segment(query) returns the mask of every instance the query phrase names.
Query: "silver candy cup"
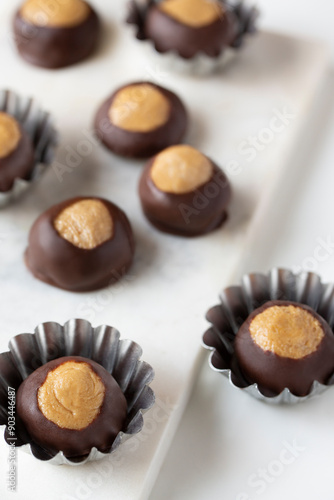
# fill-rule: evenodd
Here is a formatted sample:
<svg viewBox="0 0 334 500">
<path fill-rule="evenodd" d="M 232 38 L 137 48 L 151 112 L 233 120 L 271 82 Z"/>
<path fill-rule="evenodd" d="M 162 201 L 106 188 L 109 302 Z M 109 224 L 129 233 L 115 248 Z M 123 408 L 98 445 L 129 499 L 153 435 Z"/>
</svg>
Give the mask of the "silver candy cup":
<svg viewBox="0 0 334 500">
<path fill-rule="evenodd" d="M 28 180 L 18 179 L 15 180 L 13 187 L 10 191 L 0 192 L 0 208 L 6 205 L 15 198 L 19 196 L 41 177 L 51 163 L 53 159 L 58 139 L 51 116 L 47 112 L 43 111 L 33 99 L 20 96 L 12 91 L 2 90 L 0 93 L 0 111 L 5 112 L 15 117 L 29 135 L 32 141 L 35 153 L 35 163 Z"/>
<path fill-rule="evenodd" d="M 333 328 L 334 322 L 334 284 L 323 284 L 319 276 L 313 273 L 294 274 L 289 270 L 273 268 L 267 275 L 257 273 L 245 275 L 240 286 L 234 286 L 224 289 L 220 296 L 220 303 L 209 310 L 206 316 L 212 326 L 206 331 L 203 337 L 203 346 L 212 351 L 209 359 L 209 363 L 212 369 L 227 376 L 231 384 L 258 399 L 265 402 L 275 404 L 286 403 L 290 404 L 301 402 L 321 393 L 334 383 L 334 372 L 325 385 L 315 381 L 308 395 L 302 397 L 294 396 L 287 387 L 282 393 L 268 395 L 264 389 L 259 388 L 257 384 L 250 385 L 244 380 L 234 356 L 234 338 L 241 325 L 247 318 L 252 311 L 271 300 L 287 300 L 292 301 L 310 306 L 315 311 Z"/>
<path fill-rule="evenodd" d="M 17 418 L 16 427 L 16 446 L 21 447 L 39 459 L 57 465 L 80 465 L 89 461 L 98 460 L 113 452 L 119 445 L 134 434 L 140 432 L 143 426 L 143 413 L 153 406 L 155 399 L 153 391 L 148 385 L 153 379 L 154 372 L 151 366 L 143 361 L 139 361 L 143 351 L 140 346 L 131 340 L 120 340 L 120 334 L 115 328 L 105 325 L 94 328 L 88 321 L 81 319 L 72 319 L 63 326 L 53 322 L 43 323 L 36 327 L 34 334 L 20 334 L 9 341 L 9 352 L 0 354 L 0 425 L 5 425 L 5 439 L 10 443 L 10 434 L 8 430 L 8 388 L 18 389 L 19 385 L 35 370 L 50 361 L 65 356 L 80 356 L 93 360 L 103 366 L 115 379 L 121 388 L 127 401 L 127 417 L 123 429 L 117 436 L 108 453 L 103 453 L 94 447 L 88 455 L 69 460 L 62 452 L 54 454 L 43 449 L 34 442 L 28 442 L 29 438 L 22 423 Z"/>
<path fill-rule="evenodd" d="M 204 76 L 221 70 L 233 59 L 237 56 L 244 41 L 245 36 L 256 32 L 256 26 L 259 15 L 258 9 L 252 6 L 247 6 L 243 0 L 218 0 L 223 4 L 225 8 L 233 12 L 237 19 L 239 24 L 238 34 L 232 47 L 226 47 L 218 57 L 211 57 L 203 53 L 198 53 L 194 57 L 187 59 L 183 58 L 176 51 L 170 51 L 162 53 L 157 51 L 152 41 L 146 38 L 144 27 L 146 15 L 148 10 L 152 4 L 160 2 L 162 0 L 130 0 L 128 10 L 127 23 L 134 27 L 134 33 L 137 39 L 141 41 L 145 47 L 149 58 L 161 69 L 169 70 L 185 74 L 191 74 L 199 76 Z"/>
</svg>

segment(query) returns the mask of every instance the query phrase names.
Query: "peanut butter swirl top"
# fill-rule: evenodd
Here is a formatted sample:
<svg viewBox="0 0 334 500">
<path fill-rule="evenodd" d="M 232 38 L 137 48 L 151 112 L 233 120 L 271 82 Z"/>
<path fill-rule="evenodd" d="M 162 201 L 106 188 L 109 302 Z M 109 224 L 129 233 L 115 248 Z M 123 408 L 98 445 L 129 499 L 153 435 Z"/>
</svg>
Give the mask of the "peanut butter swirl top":
<svg viewBox="0 0 334 500">
<path fill-rule="evenodd" d="M 26 21 L 36 26 L 55 28 L 67 28 L 76 26 L 81 24 L 88 18 L 90 11 L 89 5 L 81 0 L 27 0 L 20 9 L 20 16 Z"/>
<path fill-rule="evenodd" d="M 104 400 L 105 392 L 105 387 L 101 379 L 94 371 L 88 363 L 72 361 L 67 361 L 48 373 L 44 383 L 39 389 L 37 397 L 39 409 L 47 419 L 55 424 L 60 428 L 74 430 L 81 430 L 85 428 L 93 422 L 100 412 Z"/>
<path fill-rule="evenodd" d="M 223 17 L 225 11 L 224 10 L 220 2 L 213 0 L 163 0 L 159 5 L 159 9 L 181 23 L 194 28 L 200 28 L 209 25 Z"/>
<path fill-rule="evenodd" d="M 111 123 L 122 129 L 132 132 L 137 132 L 144 133 L 149 132 L 165 124 L 168 120 L 170 113 L 170 104 L 168 100 L 161 91 L 151 84 L 141 83 L 127 86 L 118 91 L 113 100 L 109 112 L 109 118 Z"/>
<path fill-rule="evenodd" d="M 77 202 L 65 208 L 56 218 L 54 222 L 54 226 L 60 236 L 79 248 L 88 250 L 94 248 L 110 239 L 113 235 L 113 220 L 106 206 L 102 201 L 94 199 L 85 199 Z"/>
<path fill-rule="evenodd" d="M 21 132 L 17 121 L 10 115 L 4 112 L 0 112 L 0 159 L 8 156 L 15 151 L 18 146 L 19 142 L 21 138 Z"/>
<path fill-rule="evenodd" d="M 186 145 L 178 145 L 167 148 L 156 156 L 150 172 L 151 177 L 155 185 L 162 191 L 174 194 L 183 194 L 194 191 L 202 185 L 209 181 L 213 172 L 213 166 L 209 159 L 193 147 Z"/>
<path fill-rule="evenodd" d="M 300 307 L 291 305 L 287 306 L 273 306 L 266 309 L 253 318 L 249 328 L 251 336 L 254 342 L 265 351 L 270 351 L 282 357 L 294 359 L 300 359 L 316 351 L 324 336 L 324 332 L 320 323 L 311 313 Z"/>
</svg>

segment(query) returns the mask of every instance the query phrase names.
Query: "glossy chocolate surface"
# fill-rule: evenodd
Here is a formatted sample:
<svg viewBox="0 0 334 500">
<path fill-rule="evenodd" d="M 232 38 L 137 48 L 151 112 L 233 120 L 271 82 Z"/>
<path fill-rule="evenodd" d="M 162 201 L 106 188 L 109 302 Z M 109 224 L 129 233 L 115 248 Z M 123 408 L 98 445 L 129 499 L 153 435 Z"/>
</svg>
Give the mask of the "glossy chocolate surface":
<svg viewBox="0 0 334 500">
<path fill-rule="evenodd" d="M 61 451 L 69 458 L 84 456 L 94 447 L 103 452 L 109 451 L 117 435 L 123 428 L 126 419 L 127 409 L 126 399 L 114 378 L 99 364 L 91 360 L 80 357 L 63 357 L 49 362 L 36 370 L 21 384 L 17 393 L 17 412 L 32 440 L 44 449 L 54 453 Z M 86 362 L 100 378 L 105 386 L 105 396 L 100 412 L 92 423 L 83 429 L 79 430 L 64 429 L 47 419 L 39 409 L 37 396 L 38 390 L 43 384 L 49 372 L 67 361 Z"/>
<path fill-rule="evenodd" d="M 158 5 L 154 4 L 148 9 L 144 27 L 145 38 L 152 40 L 158 52 L 174 51 L 184 58 L 192 58 L 198 53 L 204 53 L 212 57 L 220 55 L 224 48 L 231 45 L 236 38 L 237 30 L 237 20 L 232 12 L 226 11 L 223 16 L 206 26 L 200 27 L 194 27 L 188 26 L 176 20 L 161 10 Z"/>
<path fill-rule="evenodd" d="M 227 209 L 231 196 L 231 188 L 228 179 L 220 168 L 212 162 L 213 168 L 213 173 L 211 179 L 193 192 L 182 194 L 175 194 L 164 192 L 157 188 L 152 179 L 150 173 L 154 160 L 154 158 L 149 161 L 142 174 L 139 185 L 139 193 L 143 211 L 148 220 L 158 229 L 164 232 L 170 233 L 182 236 L 198 236 L 209 232 L 221 226 L 227 218 Z"/>
<path fill-rule="evenodd" d="M 327 322 L 312 309 L 305 305 L 288 301 L 270 301 L 254 311 L 241 326 L 235 338 L 234 346 L 235 350 L 235 359 L 239 365 L 243 375 L 248 383 L 257 383 L 262 393 L 269 396 L 280 393 L 287 387 L 295 396 L 304 396 L 308 394 L 314 381 L 325 384 L 334 371 L 334 335 Z M 294 305 L 307 311 L 320 322 L 324 336 L 316 351 L 300 359 L 294 359 L 280 356 L 270 351 L 265 351 L 254 342 L 250 334 L 249 328 L 252 321 L 255 317 L 266 309 L 275 305 L 282 306 Z"/>
<path fill-rule="evenodd" d="M 162 87 L 149 82 L 133 82 L 116 90 L 111 97 L 106 100 L 99 109 L 95 118 L 95 125 L 96 134 L 105 146 L 117 155 L 136 158 L 147 158 L 157 153 L 168 146 L 179 143 L 182 139 L 186 131 L 188 119 L 186 111 L 184 106 L 180 99 L 172 92 Z M 120 90 L 131 85 L 141 84 L 150 84 L 160 91 L 168 100 L 170 104 L 170 116 L 166 123 L 159 127 L 149 132 L 131 132 L 118 127 L 111 123 L 109 116 L 109 110 L 116 95 Z"/>
<path fill-rule="evenodd" d="M 20 14 L 20 8 L 16 13 L 13 24 L 15 41 L 19 55 L 29 63 L 38 66 L 50 69 L 55 69 L 75 64 L 89 57 L 96 49 L 98 42 L 100 30 L 100 23 L 96 13 L 90 6 L 90 12 L 88 18 L 78 25 L 70 27 L 45 27 L 34 25 L 26 21 Z"/>
<path fill-rule="evenodd" d="M 34 167 L 35 161 L 35 156 L 33 146 L 30 138 L 26 131 L 19 125 L 21 137 L 16 149 L 10 154 L 4 158 L 0 158 L 0 192 L 6 192 L 12 189 L 15 179 L 19 178 L 22 179 L 29 179 L 31 173 Z"/>
<path fill-rule="evenodd" d="M 35 277 L 51 285 L 71 291 L 80 292 L 94 290 L 108 286 L 119 280 L 127 271 L 131 265 L 133 259 L 135 246 L 131 226 L 124 212 L 111 202 L 96 197 L 78 197 L 61 203 L 50 208 L 37 219 L 30 230 L 28 247 L 25 254 L 25 259 L 27 266 Z M 111 239 L 90 250 L 82 249 L 74 245 L 60 236 L 54 226 L 54 220 L 64 209 L 79 201 L 87 199 L 102 201 L 107 208 L 113 221 L 113 235 Z"/>
</svg>

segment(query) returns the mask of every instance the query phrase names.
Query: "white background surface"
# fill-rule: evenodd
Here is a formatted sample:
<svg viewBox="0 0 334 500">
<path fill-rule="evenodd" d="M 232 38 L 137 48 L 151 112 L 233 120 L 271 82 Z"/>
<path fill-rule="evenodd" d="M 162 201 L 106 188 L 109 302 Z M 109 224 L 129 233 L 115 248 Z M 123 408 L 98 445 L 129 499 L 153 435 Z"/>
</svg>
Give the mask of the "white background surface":
<svg viewBox="0 0 334 500">
<path fill-rule="evenodd" d="M 72 469 L 51 468 L 46 464 L 38 464 L 28 456 L 19 457 L 19 498 L 23 500 L 42 498 L 67 500 L 71 498 L 127 499 L 144 498 L 168 443 L 166 437 L 172 435 L 196 366 L 200 334 L 205 325 L 203 318 L 204 309 L 215 300 L 221 282 L 226 279 L 238 256 L 242 224 L 255 207 L 261 182 L 271 180 L 265 175 L 269 162 L 273 172 L 279 160 L 284 165 L 294 133 L 292 125 L 291 133 L 278 137 L 257 159 L 253 166 L 258 175 L 248 172 L 234 180 L 237 195 L 231 218 L 226 230 L 190 243 L 152 232 L 141 215 L 137 199 L 128 195 L 129 186 L 134 190 L 139 172 L 136 166 L 115 158 L 99 148 L 61 183 L 56 183 L 51 171 L 33 193 L 5 213 L 7 218 L 1 220 L 3 289 L 1 304 L 1 350 L 5 349 L 8 339 L 18 332 L 31 331 L 38 322 L 53 319 L 63 323 L 76 311 L 96 323 L 111 322 L 121 330 L 123 336 L 137 340 L 144 348 L 144 359 L 158 368 L 154 385 L 161 411 L 145 429 L 121 455 L 120 462 L 114 461 L 112 475 L 107 466 L 101 486 L 94 484 L 94 466 Z M 292 80 L 293 69 L 287 70 L 296 55 L 276 50 L 275 36 L 266 38 L 274 54 L 273 61 L 255 57 L 257 68 L 240 65 L 220 82 L 219 77 L 203 84 L 201 80 L 193 81 L 191 88 L 186 78 L 170 78 L 158 68 L 143 65 L 137 44 L 131 45 L 133 57 L 131 66 L 124 64 L 124 55 L 117 49 L 117 43 L 127 40 L 120 29 L 114 35 L 114 47 L 108 38 L 99 56 L 92 61 L 89 74 L 85 65 L 62 72 L 48 73 L 25 66 L 11 53 L 3 42 L 0 46 L 0 56 L 10 70 L 3 75 L 2 85 L 35 96 L 53 113 L 63 134 L 63 147 L 78 144 L 90 123 L 98 102 L 120 83 L 135 78 L 160 78 L 187 99 L 193 120 L 188 140 L 211 153 L 214 158 L 221 158 L 222 132 L 225 140 L 224 158 L 232 158 L 240 139 L 261 128 L 271 119 L 273 106 L 282 106 L 281 100 L 299 101 L 301 116 L 309 103 L 308 86 L 312 86 L 312 70 L 304 81 Z M 306 459 L 314 453 L 314 439 L 306 443 L 310 425 L 324 408 L 317 404 L 313 413 L 306 413 L 304 428 L 299 419 L 305 416 L 304 409 L 268 409 L 231 390 L 222 378 L 213 374 L 205 367 L 199 390 L 193 400 L 151 499 L 221 498 L 234 499 L 241 491 L 252 492 L 247 486 L 247 475 L 280 456 L 283 441 L 299 438 L 295 426 L 284 437 L 277 430 L 289 428 L 292 411 L 299 432 L 304 431 L 302 443 L 307 450 L 276 482 L 278 494 L 286 493 L 283 482 L 314 465 Z M 72 296 L 35 281 L 24 269 L 21 257 L 26 244 L 27 231 L 37 214 L 52 203 L 84 192 L 111 197 L 125 208 L 134 224 L 139 245 L 131 286 L 127 283 L 108 295 Z M 296 226 L 305 228 L 295 241 L 295 229 L 288 235 L 291 246 L 296 252 L 296 241 L 300 247 L 293 264 L 313 254 L 316 236 L 327 236 L 326 227 L 320 235 L 320 225 L 315 219 L 311 250 L 306 245 L 311 218 L 296 221 Z M 287 217 L 281 210 L 292 208 L 289 192 L 299 169 L 294 165 L 294 173 L 282 189 L 279 206 L 278 223 Z M 312 164 L 301 157 L 300 162 L 305 171 L 301 194 L 310 186 L 309 197 L 325 203 L 325 197 L 313 198 Z M 272 264 L 266 260 L 273 250 L 264 239 L 262 251 L 256 253 L 257 262 L 246 270 L 266 268 Z M 205 263 L 205 293 L 198 289 L 194 267 L 202 276 Z M 71 94 L 65 74 L 78 82 L 76 95 Z M 226 120 L 220 130 L 221 116 L 233 116 L 238 119 L 238 127 Z M 5 468 L 6 452 L 0 447 L 1 471 Z M 291 264 L 288 255 L 284 262 L 281 249 L 276 264 Z M 11 4 L 0 4 L 6 16 L 13 9 Z M 216 106 L 216 87 L 222 90 L 220 105 Z M 94 311 L 87 301 L 96 298 L 98 309 Z M 320 402 L 330 411 L 329 399 L 323 398 Z M 105 15 L 105 24 L 112 24 L 114 17 Z M 259 97 L 257 101 L 248 96 L 255 90 Z M 298 61 L 307 65 L 307 53 Z M 219 259 L 229 265 L 216 268 Z M 93 3 L 105 8 L 104 1 L 97 0 Z M 263 421 L 268 423 L 262 440 Z M 282 11 L 286 19 L 290 3 Z M 86 491 L 78 489 L 84 479 Z M 258 453 L 257 438 L 263 441 Z M 155 304 L 149 312 L 146 303 Z M 241 428 L 242 421 L 247 419 L 247 426 Z M 328 113 L 328 99 L 323 112 Z M 323 126 L 324 118 L 319 116 L 319 123 Z M 283 76 L 287 89 L 281 86 Z M 111 58 L 106 66 L 108 50 Z M 308 10 L 304 1 L 302 12 Z M 296 25 L 302 26 L 296 15 Z M 204 106 L 211 110 L 210 118 Z M 264 497 L 271 491 L 268 486 Z M 129 315 L 129 302 L 133 306 Z M 319 454 L 325 462 L 323 451 Z M 324 186 L 330 186 L 321 178 Z M 256 418 L 252 422 L 252 410 Z"/>
<path fill-rule="evenodd" d="M 205 362 L 188 407 L 151 496 L 150 500 L 288 500 L 334 499 L 333 478 L 333 460 L 334 438 L 333 425 L 334 403 L 334 388 L 318 399 L 293 407 L 270 407 L 253 400 L 244 394 L 237 394 L 224 378 L 211 371 Z M 334 79 L 332 69 L 328 76 L 320 105 L 310 118 L 308 134 L 302 139 L 291 164 L 291 174 L 282 185 L 279 198 L 272 214 L 271 225 L 265 225 L 263 238 L 255 245 L 242 272 L 265 271 L 274 266 L 311 270 L 320 273 L 325 281 L 334 281 L 334 248 L 317 253 L 323 241 L 334 241 L 334 199 L 333 195 L 334 175 L 334 93 Z M 333 1 L 325 0 L 258 0 L 262 13 L 262 27 L 288 33 L 325 39 L 330 44 L 333 63 L 334 59 Z M 285 455 L 286 445 L 295 442 L 300 449 L 294 455 Z M 267 479 L 260 479 L 260 484 L 258 474 L 267 474 Z M 281 460 L 292 462 L 283 465 Z"/>
</svg>

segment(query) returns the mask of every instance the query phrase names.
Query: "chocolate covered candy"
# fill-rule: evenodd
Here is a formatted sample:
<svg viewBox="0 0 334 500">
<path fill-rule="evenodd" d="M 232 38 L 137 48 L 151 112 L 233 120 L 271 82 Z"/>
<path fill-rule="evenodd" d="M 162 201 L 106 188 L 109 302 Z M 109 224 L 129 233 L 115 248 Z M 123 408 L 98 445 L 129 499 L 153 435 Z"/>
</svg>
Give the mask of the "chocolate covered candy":
<svg viewBox="0 0 334 500">
<path fill-rule="evenodd" d="M 20 385 L 17 395 L 17 412 L 32 440 L 42 448 L 52 453 L 63 452 L 66 457 L 71 458 L 88 455 L 93 447 L 103 452 L 109 451 L 117 435 L 122 429 L 125 422 L 127 411 L 127 403 L 121 389 L 111 374 L 95 361 L 81 357 L 75 356 L 59 358 L 49 362 L 37 369 Z"/>
<path fill-rule="evenodd" d="M 244 376 L 251 383 L 257 383 L 265 393 L 279 394 L 287 387 L 295 396 L 304 396 L 308 394 L 314 381 L 325 384 L 332 373 L 334 368 L 334 336 L 328 323 L 310 307 L 302 304 L 286 301 L 270 301 L 252 312 L 240 328 L 235 339 L 235 355 Z"/>
<path fill-rule="evenodd" d="M 14 117 L 9 114 L 4 112 L 0 112 L 0 192 L 6 192 L 12 189 L 15 179 L 19 178 L 24 179 L 28 178 L 34 166 L 34 149 L 30 138 L 28 134 Z"/>
<path fill-rule="evenodd" d="M 99 109 L 95 118 L 95 127 L 96 133 L 106 147 L 116 154 L 127 157 L 140 158 L 150 157 L 170 145 L 179 143 L 185 134 L 187 123 L 187 114 L 184 106 L 180 99 L 172 92 L 160 86 L 147 82 L 136 82 L 121 87 L 108 98 Z"/>
<path fill-rule="evenodd" d="M 37 219 L 30 230 L 28 247 L 25 254 L 26 264 L 35 277 L 47 283 L 67 290 L 79 292 L 98 289 L 109 285 L 120 279 L 128 270 L 132 262 L 134 254 L 134 241 L 131 226 L 124 212 L 111 202 L 100 198 L 88 198 L 80 197 L 65 201 L 50 208 Z"/>
<path fill-rule="evenodd" d="M 207 157 L 193 147 L 186 145 L 177 145 L 166 149 L 149 161 L 144 170 L 140 180 L 139 193 L 144 214 L 155 227 L 162 231 L 184 236 L 195 236 L 209 232 L 217 228 L 227 219 L 227 208 L 231 195 L 231 190 L 229 182 L 222 170 Z"/>
<path fill-rule="evenodd" d="M 100 22 L 94 9 L 86 2 L 82 0 L 36 0 L 26 0 L 16 13 L 14 20 L 14 32 L 15 42 L 19 53 L 26 61 L 34 65 L 51 69 L 55 69 L 75 64 L 89 57 L 95 50 L 98 42 L 100 31 Z"/>
<path fill-rule="evenodd" d="M 223 50 L 234 42 L 237 36 L 238 24 L 236 17 L 221 1 L 215 0 L 163 0 L 157 3 L 154 2 L 148 10 L 144 27 L 145 38 L 152 40 L 158 52 L 174 51 L 184 58 L 189 59 L 199 53 L 203 53 L 211 57 L 217 57 Z"/>
</svg>

